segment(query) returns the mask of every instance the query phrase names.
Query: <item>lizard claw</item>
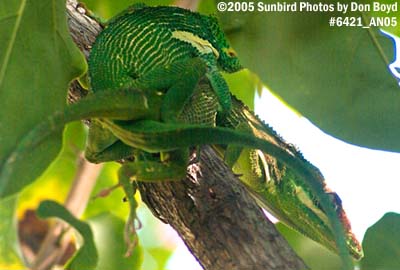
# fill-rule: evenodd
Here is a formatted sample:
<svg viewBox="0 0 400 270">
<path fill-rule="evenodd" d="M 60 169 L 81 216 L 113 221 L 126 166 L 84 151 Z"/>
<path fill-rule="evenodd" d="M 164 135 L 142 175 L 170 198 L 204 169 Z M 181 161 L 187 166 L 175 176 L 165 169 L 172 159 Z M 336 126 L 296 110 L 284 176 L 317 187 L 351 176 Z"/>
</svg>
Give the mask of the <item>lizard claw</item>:
<svg viewBox="0 0 400 270">
<path fill-rule="evenodd" d="M 124 240 L 126 244 L 127 248 L 127 249 L 124 256 L 127 257 L 131 256 L 135 248 L 138 244 L 138 240 L 137 231 L 138 230 L 142 227 L 142 224 L 140 220 L 135 215 L 130 217 L 129 218 L 125 226 L 124 233 Z"/>
<path fill-rule="evenodd" d="M 192 156 L 191 160 L 190 160 L 188 165 L 190 165 L 195 164 L 200 162 L 200 158 L 201 150 L 200 146 L 196 146 L 195 148 L 195 152 Z"/>
</svg>

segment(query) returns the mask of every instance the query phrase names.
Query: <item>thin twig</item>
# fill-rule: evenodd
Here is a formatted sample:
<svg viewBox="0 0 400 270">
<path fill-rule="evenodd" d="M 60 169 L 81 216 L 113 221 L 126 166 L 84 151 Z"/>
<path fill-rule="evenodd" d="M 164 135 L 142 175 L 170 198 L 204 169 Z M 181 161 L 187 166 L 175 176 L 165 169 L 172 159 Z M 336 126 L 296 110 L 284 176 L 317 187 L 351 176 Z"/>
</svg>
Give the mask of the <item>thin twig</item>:
<svg viewBox="0 0 400 270">
<path fill-rule="evenodd" d="M 86 207 L 99 174 L 102 168 L 102 164 L 93 164 L 88 162 L 81 156 L 79 156 L 79 163 L 77 172 L 74 180 L 65 202 L 64 205 L 74 216 L 79 217 L 82 215 Z M 68 230 L 68 226 L 62 221 L 56 221 L 50 228 L 43 242 L 32 266 L 32 270 L 45 270 L 50 269 L 60 261 L 66 251 L 70 237 L 67 237 L 70 233 L 64 233 Z"/>
</svg>

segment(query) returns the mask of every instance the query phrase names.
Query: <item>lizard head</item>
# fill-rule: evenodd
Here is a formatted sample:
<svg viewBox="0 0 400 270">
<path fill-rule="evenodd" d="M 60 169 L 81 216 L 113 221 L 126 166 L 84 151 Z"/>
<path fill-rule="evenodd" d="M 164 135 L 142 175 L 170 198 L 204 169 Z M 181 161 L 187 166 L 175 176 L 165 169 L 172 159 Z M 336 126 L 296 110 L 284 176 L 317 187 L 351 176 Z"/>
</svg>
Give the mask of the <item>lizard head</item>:
<svg viewBox="0 0 400 270">
<path fill-rule="evenodd" d="M 236 53 L 234 49 L 230 47 L 223 47 L 220 53 L 220 56 L 218 60 L 218 63 L 222 70 L 223 70 L 230 73 L 238 71 L 242 69 L 243 68 L 239 61 L 239 60 Z"/>
<path fill-rule="evenodd" d="M 240 62 L 234 49 L 230 45 L 218 22 L 217 18 L 213 16 L 208 16 L 208 22 L 209 28 L 213 36 L 214 36 L 214 40 L 211 40 L 213 47 L 217 50 L 219 55 L 217 59 L 218 66 L 223 70 L 230 73 L 238 71 L 243 68 Z"/>
</svg>

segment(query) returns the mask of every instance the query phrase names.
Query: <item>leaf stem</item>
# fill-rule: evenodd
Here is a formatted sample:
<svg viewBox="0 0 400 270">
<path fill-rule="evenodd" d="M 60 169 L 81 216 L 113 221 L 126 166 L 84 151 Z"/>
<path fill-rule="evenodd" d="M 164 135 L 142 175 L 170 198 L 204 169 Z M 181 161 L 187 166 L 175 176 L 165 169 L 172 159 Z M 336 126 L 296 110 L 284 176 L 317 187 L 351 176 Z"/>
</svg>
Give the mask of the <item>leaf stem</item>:
<svg viewBox="0 0 400 270">
<path fill-rule="evenodd" d="M 382 47 L 378 41 L 376 36 L 371 27 L 368 27 L 367 30 L 372 41 L 382 58 L 384 62 L 386 65 L 387 67 L 390 63 L 390 62 L 384 51 Z M 365 24 L 368 25 L 369 25 L 369 19 L 366 14 L 365 12 L 361 12 L 362 17 Z"/>
</svg>

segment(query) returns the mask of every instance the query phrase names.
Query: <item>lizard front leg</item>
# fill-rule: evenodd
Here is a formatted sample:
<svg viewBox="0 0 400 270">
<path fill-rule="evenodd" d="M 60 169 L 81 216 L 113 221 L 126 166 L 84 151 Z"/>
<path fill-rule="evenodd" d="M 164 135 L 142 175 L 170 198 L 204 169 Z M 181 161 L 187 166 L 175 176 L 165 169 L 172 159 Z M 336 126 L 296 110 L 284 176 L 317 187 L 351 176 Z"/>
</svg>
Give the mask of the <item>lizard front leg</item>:
<svg viewBox="0 0 400 270">
<path fill-rule="evenodd" d="M 178 116 L 182 111 L 185 105 L 193 95 L 200 80 L 207 73 L 207 66 L 203 59 L 199 57 L 194 57 L 163 66 L 156 67 L 143 75 L 123 85 L 122 88 L 128 88 L 141 89 L 146 95 L 151 94 L 159 93 L 159 95 L 163 95 L 163 99 L 160 112 L 160 120 L 171 123 L 177 121 Z"/>
</svg>

